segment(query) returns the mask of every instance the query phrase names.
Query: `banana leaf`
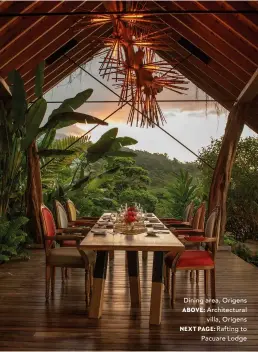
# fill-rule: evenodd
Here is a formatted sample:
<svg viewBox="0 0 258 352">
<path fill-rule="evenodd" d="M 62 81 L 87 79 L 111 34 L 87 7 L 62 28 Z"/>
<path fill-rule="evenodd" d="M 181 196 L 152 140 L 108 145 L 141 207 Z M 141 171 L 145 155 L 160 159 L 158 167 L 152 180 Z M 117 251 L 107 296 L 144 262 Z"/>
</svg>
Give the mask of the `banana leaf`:
<svg viewBox="0 0 258 352">
<path fill-rule="evenodd" d="M 90 162 L 95 162 L 101 158 L 104 157 L 106 152 L 110 151 L 115 140 L 118 132 L 118 128 L 113 128 L 108 131 L 102 135 L 100 139 L 89 147 L 87 151 L 87 160 Z"/>
<path fill-rule="evenodd" d="M 113 151 L 119 150 L 120 148 L 125 146 L 134 145 L 138 143 L 138 141 L 130 137 L 117 137 L 114 142 L 111 149 Z"/>
<path fill-rule="evenodd" d="M 41 157 L 53 157 L 64 156 L 71 155 L 75 153 L 75 151 L 71 150 L 53 149 L 40 149 L 37 154 Z"/>
<path fill-rule="evenodd" d="M 43 95 L 43 90 L 44 78 L 44 74 L 45 62 L 43 61 L 38 65 L 36 69 L 35 80 L 35 95 L 38 97 L 42 97 Z"/>
<path fill-rule="evenodd" d="M 93 91 L 92 89 L 88 89 L 84 91 L 77 94 L 75 97 L 66 99 L 64 101 L 58 108 L 53 110 L 53 111 L 49 117 L 49 121 L 50 120 L 56 115 L 60 113 L 68 112 L 72 112 L 77 109 L 87 101 L 91 95 L 92 95 Z"/>
<path fill-rule="evenodd" d="M 59 113 L 55 115 L 50 119 L 48 121 L 44 126 L 40 128 L 40 133 L 43 133 L 50 129 L 54 129 L 52 128 L 58 129 L 62 128 L 67 127 L 76 123 L 84 123 L 93 124 L 108 125 L 107 123 L 93 116 L 71 111 L 73 112 L 65 112 Z"/>
<path fill-rule="evenodd" d="M 40 98 L 33 104 L 31 106 L 26 115 L 26 123 L 25 121 L 26 129 L 26 135 L 22 142 L 22 150 L 26 150 L 33 141 L 37 137 L 39 129 L 39 127 L 44 117 L 47 108 L 47 104 L 44 98 Z"/>
<path fill-rule="evenodd" d="M 15 128 L 16 129 L 20 128 L 25 122 L 25 114 L 27 109 L 26 94 L 24 87 L 24 85 L 23 80 L 18 71 L 14 70 L 8 75 L 9 79 L 11 82 L 12 100 L 11 109 L 11 118 L 13 119 Z"/>
<path fill-rule="evenodd" d="M 38 144 L 38 148 L 39 150 L 43 149 L 47 149 L 53 142 L 55 139 L 56 134 L 56 130 L 54 129 L 50 129 L 52 130 L 48 130 L 41 141 Z"/>
</svg>

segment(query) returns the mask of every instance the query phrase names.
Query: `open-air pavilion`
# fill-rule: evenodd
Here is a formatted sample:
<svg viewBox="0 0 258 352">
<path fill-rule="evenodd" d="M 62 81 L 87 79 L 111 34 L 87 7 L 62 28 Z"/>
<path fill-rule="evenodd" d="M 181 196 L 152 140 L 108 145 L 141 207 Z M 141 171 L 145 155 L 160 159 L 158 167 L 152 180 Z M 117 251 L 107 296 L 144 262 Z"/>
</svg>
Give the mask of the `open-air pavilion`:
<svg viewBox="0 0 258 352">
<path fill-rule="evenodd" d="M 138 275 L 129 272 L 129 281 L 126 266 L 130 264 L 130 255 L 125 265 L 124 246 L 115 248 L 103 244 L 102 251 L 115 250 L 115 258 L 109 258 L 107 268 L 96 266 L 93 280 L 103 278 L 102 268 L 107 271 L 105 290 L 101 282 L 101 297 L 102 311 L 89 317 L 84 298 L 84 277 L 78 269 L 74 267 L 67 283 L 62 282 L 61 271 L 56 274 L 55 297 L 45 305 L 45 253 L 43 247 L 31 250 L 31 260 L 27 262 L 10 262 L 1 266 L 0 298 L 0 347 L 5 350 L 219 350 L 255 351 L 257 347 L 257 268 L 226 250 L 222 244 L 226 221 L 226 201 L 237 145 L 245 124 L 258 133 L 258 3 L 254 1 L 181 1 L 113 2 L 85 1 L 1 1 L 0 6 L 0 99 L 5 105 L 12 99 L 8 84 L 8 74 L 14 70 L 18 70 L 24 82 L 28 103 L 37 100 L 34 89 L 34 80 L 37 66 L 45 60 L 43 93 L 48 92 L 66 77 L 102 52 L 104 59 L 102 66 L 103 80 L 114 71 L 124 77 L 118 88 L 113 89 L 114 99 L 134 107 L 130 111 L 129 124 L 139 119 L 139 125 L 160 128 L 167 134 L 166 125 L 161 124 L 163 115 L 155 101 L 160 87 L 178 91 L 187 79 L 229 111 L 223 142 L 214 171 L 209 197 L 208 216 L 217 205 L 221 208 L 217 225 L 219 244 L 216 259 L 216 296 L 221 302 L 213 313 L 203 312 L 183 312 L 184 307 L 196 306 L 184 304 L 184 298 L 204 298 L 205 275 L 200 274 L 199 283 L 189 280 L 188 272 L 179 273 L 177 283 L 177 300 L 173 309 L 170 304 L 170 295 L 166 291 L 163 296 L 151 281 L 159 284 L 163 291 L 162 279 L 154 279 L 158 257 L 154 255 L 155 259 L 152 268 L 153 254 L 139 260 Z M 31 153 L 30 165 L 34 171 L 31 181 L 32 209 L 30 214 L 39 239 L 43 234 L 40 222 L 40 206 L 43 198 L 39 193 L 40 177 L 34 169 L 34 157 Z M 179 330 L 185 326 L 206 326 L 212 323 L 222 327 L 215 332 L 207 331 Z M 141 286 L 141 305 L 133 304 L 133 288 L 140 289 L 132 280 L 137 275 Z M 159 55 L 159 63 L 146 60 L 147 48 Z M 148 85 L 149 76 L 153 81 L 157 65 L 161 67 L 155 89 Z M 146 88 L 144 100 L 136 101 L 137 85 Z M 136 53 L 138 39 L 145 61 L 132 59 Z M 162 304 L 157 308 L 153 302 L 156 291 Z M 150 304 L 152 312 L 157 309 L 157 317 L 150 320 Z M 139 24 L 134 32 L 130 32 L 133 21 Z M 226 336 L 226 340 L 219 340 L 221 336 Z M 94 287 L 92 300 L 97 291 Z M 230 311 L 219 310 L 222 306 Z M 231 310 L 238 307 L 242 312 Z M 127 66 L 120 67 L 125 60 Z M 218 337 L 214 341 L 207 337 Z M 160 245 L 160 251 L 167 250 Z M 137 80 L 136 89 L 132 88 Z M 123 50 L 124 57 L 119 56 Z"/>
</svg>

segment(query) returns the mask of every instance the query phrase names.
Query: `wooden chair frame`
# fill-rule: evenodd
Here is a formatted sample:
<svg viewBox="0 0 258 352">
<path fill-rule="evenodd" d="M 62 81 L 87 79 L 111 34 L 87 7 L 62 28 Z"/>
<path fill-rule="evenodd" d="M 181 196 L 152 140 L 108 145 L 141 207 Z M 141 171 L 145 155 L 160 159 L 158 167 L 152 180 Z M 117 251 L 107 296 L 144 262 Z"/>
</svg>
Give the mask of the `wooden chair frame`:
<svg viewBox="0 0 258 352">
<path fill-rule="evenodd" d="M 46 302 L 48 302 L 49 298 L 49 294 L 50 286 L 51 284 L 51 293 L 53 296 L 55 284 L 55 271 L 56 267 L 61 267 L 62 269 L 75 267 L 76 268 L 81 268 L 82 266 L 67 264 L 62 264 L 61 266 L 53 265 L 49 263 L 48 258 L 50 257 L 51 249 L 56 247 L 56 241 L 75 240 L 76 242 L 76 247 L 78 251 L 82 257 L 85 263 L 84 269 L 85 271 L 85 298 L 86 304 L 88 307 L 91 298 L 93 285 L 93 267 L 87 261 L 81 250 L 78 247 L 82 239 L 86 237 L 83 235 L 79 235 L 77 230 L 77 234 L 70 234 L 68 229 L 60 229 L 56 230 L 55 223 L 52 215 L 53 223 L 55 230 L 55 235 L 51 236 L 47 236 L 47 225 L 43 213 L 43 209 L 46 209 L 52 214 L 46 206 L 42 204 L 40 213 L 44 237 L 44 244 L 46 256 L 46 272 L 45 276 L 46 280 L 46 288 L 45 292 Z M 51 245 L 47 247 L 46 242 L 48 241 L 52 241 Z M 62 274 L 62 280 L 63 278 L 63 272 Z M 65 232 L 66 234 L 62 234 Z"/>
<path fill-rule="evenodd" d="M 171 287 L 171 304 L 173 308 L 174 306 L 176 294 L 176 272 L 186 270 L 194 270 L 198 271 L 203 270 L 204 272 L 204 292 L 206 297 L 208 294 L 209 283 L 210 284 L 211 292 L 211 298 L 216 300 L 216 291 L 215 268 L 215 258 L 218 245 L 219 236 L 220 218 L 220 210 L 218 205 L 213 211 L 216 211 L 216 218 L 214 224 L 212 236 L 204 238 L 198 243 L 205 243 L 205 250 L 210 253 L 214 262 L 214 266 L 201 266 L 177 267 L 177 265 L 180 255 L 176 255 L 173 261 L 171 268 L 166 265 L 166 278 L 167 282 L 166 283 L 168 287 Z M 190 243 L 189 239 L 185 239 L 183 243 L 186 242 Z M 193 244 L 199 241 L 192 241 Z M 169 282 L 171 277 L 171 283 Z"/>
</svg>

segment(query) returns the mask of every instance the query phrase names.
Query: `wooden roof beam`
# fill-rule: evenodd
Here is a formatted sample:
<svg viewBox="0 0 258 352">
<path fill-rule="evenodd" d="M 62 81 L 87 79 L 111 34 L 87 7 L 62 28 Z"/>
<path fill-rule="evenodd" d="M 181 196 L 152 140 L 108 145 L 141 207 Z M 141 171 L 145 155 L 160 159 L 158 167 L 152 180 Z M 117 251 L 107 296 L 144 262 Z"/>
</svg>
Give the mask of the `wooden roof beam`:
<svg viewBox="0 0 258 352">
<path fill-rule="evenodd" d="M 44 60 L 70 40 L 73 38 L 77 38 L 82 39 L 85 34 L 96 31 L 98 27 L 87 29 L 89 31 L 82 33 L 83 29 L 79 32 L 73 32 L 72 26 L 79 21 L 82 17 L 66 16 L 68 17 L 56 26 L 51 29 L 24 51 L 22 53 L 22 61 L 19 56 L 15 59 L 16 64 L 15 66 L 23 77 L 35 67 L 36 67 L 38 63 Z M 11 69 L 5 66 L 4 72 L 1 73 L 6 76 Z M 92 10 L 96 9 L 99 5 L 94 2 L 90 5 Z M 84 2 L 76 2 L 78 7 L 85 6 Z M 12 62 L 9 64 L 14 65 L 14 63 Z"/>
<path fill-rule="evenodd" d="M 93 39 L 89 38 L 85 35 L 84 39 L 80 42 L 79 41 L 78 45 L 71 49 L 67 54 L 76 61 L 78 61 L 76 60 L 82 56 L 89 47 L 100 45 L 103 43 L 99 42 L 97 44 L 97 39 L 91 40 Z M 44 73 L 46 83 L 48 80 L 48 76 L 53 74 L 55 71 L 63 68 L 63 65 L 66 65 L 67 61 L 68 61 L 66 57 L 62 56 L 56 61 L 51 65 L 47 66 L 46 67 Z M 27 92 L 34 85 L 35 69 L 35 68 L 27 75 L 26 74 L 25 84 L 25 88 Z M 111 33 L 111 29 L 109 28 L 103 27 L 102 29 L 98 28 L 99 35 L 103 35 L 107 34 L 107 35 Z"/>
<path fill-rule="evenodd" d="M 13 38 L 12 43 L 16 45 L 10 45 L 10 43 L 4 47 L 3 51 L 1 54 L 1 66 L 0 68 L 1 72 L 8 72 L 12 70 L 16 67 L 17 61 L 15 60 L 18 56 L 18 61 L 22 61 L 22 54 L 23 52 L 52 28 L 55 27 L 67 17 L 61 16 L 57 16 L 55 17 L 46 17 L 40 18 L 40 21 L 35 21 L 34 17 L 24 19 L 22 23 L 23 27 L 26 23 L 26 20 L 34 20 L 33 30 L 28 31 L 27 28 L 22 34 L 17 36 L 12 30 L 10 34 Z M 49 7 L 49 12 L 56 12 L 62 9 L 69 11 L 73 11 L 76 6 L 78 6 L 77 2 L 68 1 L 64 1 L 59 3 L 53 9 L 53 3 L 46 1 L 44 5 Z"/>
<path fill-rule="evenodd" d="M 52 78 L 51 76 L 50 78 L 44 86 L 43 89 L 44 94 L 53 88 L 59 83 L 63 81 L 63 80 L 74 72 L 78 69 L 73 63 L 69 62 L 69 66 L 68 63 L 64 68 L 57 71 L 55 73 Z M 81 60 L 78 60 L 77 63 L 81 65 L 86 63 L 91 60 L 92 53 L 94 53 L 98 51 L 98 47 L 94 47 L 87 51 Z M 36 99 L 33 88 L 31 88 L 28 92 L 28 101 L 32 101 L 32 100 Z"/>
<path fill-rule="evenodd" d="M 249 23 L 243 22 L 240 17 L 236 14 L 213 14 L 213 17 L 218 19 L 223 27 L 224 25 L 226 31 L 228 28 L 233 30 L 235 34 L 240 38 L 238 39 L 245 41 L 249 45 L 253 46 L 256 50 L 258 47 L 258 29 L 254 30 Z M 221 1 L 209 1 L 201 2 L 196 2 L 197 6 L 201 9 L 212 10 L 227 10 L 227 2 Z"/>
<path fill-rule="evenodd" d="M 197 46 L 199 45 L 194 42 L 199 39 L 201 46 L 198 47 L 205 52 L 201 39 L 205 41 L 212 46 L 222 54 L 227 57 L 227 60 L 232 61 L 245 71 L 252 75 L 258 64 L 258 56 L 254 47 L 248 48 L 246 44 L 239 41 L 233 33 L 228 30 L 226 31 L 211 15 L 202 16 L 192 15 L 183 15 L 177 16 L 168 14 L 167 16 L 172 19 L 170 20 L 171 26 L 176 30 L 179 22 L 184 29 L 184 31 L 188 30 L 194 34 L 193 39 L 188 39 Z M 184 9 L 189 6 L 192 7 L 197 5 L 193 2 L 177 2 L 170 1 L 165 8 L 159 2 L 155 2 L 156 5 L 163 9 Z M 159 18 L 167 17 L 164 15 Z"/>
<path fill-rule="evenodd" d="M 252 101 L 258 94 L 258 67 L 255 72 L 250 79 L 239 95 L 237 99 L 236 103 L 244 103 Z"/>
</svg>

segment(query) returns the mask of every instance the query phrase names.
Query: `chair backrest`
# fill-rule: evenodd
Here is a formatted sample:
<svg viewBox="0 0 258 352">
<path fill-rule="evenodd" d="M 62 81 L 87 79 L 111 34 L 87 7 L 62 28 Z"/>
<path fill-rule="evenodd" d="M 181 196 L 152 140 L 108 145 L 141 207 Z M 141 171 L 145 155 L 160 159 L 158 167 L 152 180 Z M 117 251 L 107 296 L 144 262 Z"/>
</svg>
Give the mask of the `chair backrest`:
<svg viewBox="0 0 258 352">
<path fill-rule="evenodd" d="M 62 204 L 59 201 L 55 200 L 55 209 L 56 213 L 57 227 L 58 229 L 63 228 L 67 228 L 68 226 L 68 219 L 66 211 Z"/>
<path fill-rule="evenodd" d="M 205 230 L 204 229 L 204 220 L 202 224 L 202 218 L 203 212 L 205 217 L 205 203 L 202 203 L 197 209 L 193 218 L 192 224 L 192 228 L 195 229 Z"/>
<path fill-rule="evenodd" d="M 205 202 L 201 203 L 203 204 L 201 216 L 200 216 L 198 228 L 204 231 L 205 225 L 205 220 L 206 210 L 206 206 Z"/>
<path fill-rule="evenodd" d="M 67 212 L 69 221 L 71 222 L 72 221 L 76 221 L 77 219 L 77 213 L 76 208 L 73 202 L 70 199 L 66 201 Z"/>
<path fill-rule="evenodd" d="M 218 206 L 216 206 L 212 211 L 209 216 L 206 223 L 205 230 L 205 237 L 207 237 L 212 238 L 210 237 L 216 238 L 216 244 L 215 249 L 217 249 L 218 245 L 220 229 L 220 207 Z M 209 246 L 210 248 L 213 246 Z"/>
<path fill-rule="evenodd" d="M 188 222 L 192 223 L 193 213 L 193 202 L 190 202 L 186 207 L 184 211 L 183 220 L 184 222 Z"/>
<path fill-rule="evenodd" d="M 41 206 L 40 212 L 42 225 L 43 231 L 44 236 L 50 237 L 54 237 L 56 234 L 56 228 L 54 218 L 51 211 L 43 204 Z M 45 248 L 46 252 L 51 248 L 54 240 L 48 239 L 44 239 Z"/>
</svg>

